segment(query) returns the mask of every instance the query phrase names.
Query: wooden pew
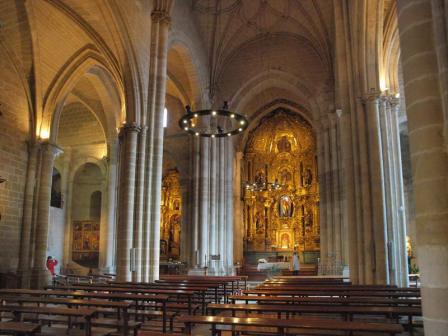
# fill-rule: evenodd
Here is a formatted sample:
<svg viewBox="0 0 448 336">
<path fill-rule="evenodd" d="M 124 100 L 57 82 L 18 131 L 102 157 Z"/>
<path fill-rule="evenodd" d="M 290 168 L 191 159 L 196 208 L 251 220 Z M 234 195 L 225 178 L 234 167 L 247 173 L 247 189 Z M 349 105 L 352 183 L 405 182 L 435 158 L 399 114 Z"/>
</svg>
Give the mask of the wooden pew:
<svg viewBox="0 0 448 336">
<path fill-rule="evenodd" d="M 144 295 L 165 295 L 173 297 L 180 296 L 185 296 L 187 299 L 188 309 L 188 313 L 191 314 L 192 312 L 192 303 L 194 295 L 198 294 L 198 291 L 192 290 L 163 289 L 157 289 L 149 288 L 145 289 L 128 287 L 128 288 L 115 287 L 101 286 L 59 286 L 55 287 L 55 290 L 80 290 L 88 292 L 104 292 L 112 294 L 113 293 L 130 293 Z M 165 300 L 164 305 L 165 313 L 166 311 L 166 302 Z"/>
<path fill-rule="evenodd" d="M 220 285 L 215 283 L 203 283 L 199 284 L 193 283 L 194 284 L 186 283 L 188 284 L 178 283 L 167 283 L 163 282 L 157 283 L 151 283 L 129 282 L 111 282 L 109 286 L 118 287 L 129 287 L 146 289 L 153 288 L 166 289 L 189 290 L 197 291 L 200 293 L 201 299 L 200 303 L 202 307 L 202 312 L 205 312 L 206 303 L 211 302 L 210 297 L 213 297 L 214 303 L 220 303 L 218 292 Z M 186 305 L 185 309 L 189 308 Z M 180 306 L 182 309 L 184 309 L 184 307 Z M 170 307 L 170 304 L 167 305 Z"/>
<path fill-rule="evenodd" d="M 241 281 L 243 285 L 243 289 L 247 289 L 247 284 L 248 276 L 243 275 L 233 276 L 198 276 L 186 275 L 188 276 L 182 275 L 162 275 L 161 277 L 160 275 L 160 280 L 204 280 L 208 281 L 213 280 L 217 280 L 231 282 L 235 282 L 236 286 L 236 288 L 240 288 L 240 283 Z"/>
<path fill-rule="evenodd" d="M 156 280 L 156 283 L 169 284 L 174 285 L 189 284 L 193 284 L 205 286 L 209 284 L 213 284 L 217 285 L 222 286 L 222 291 L 224 299 L 224 302 L 227 302 L 227 297 L 229 294 L 234 294 L 238 286 L 235 284 L 236 280 L 231 281 L 219 279 L 211 279 L 207 280 L 207 279 L 192 280 L 188 279 L 189 280 L 179 279 L 173 279 L 171 280 Z M 229 286 L 229 281 L 230 283 L 230 289 Z"/>
<path fill-rule="evenodd" d="M 293 304 L 315 304 L 338 305 L 374 305 L 397 306 L 421 306 L 421 299 L 400 299 L 376 297 L 351 297 L 347 298 L 335 297 L 302 297 L 280 296 L 247 296 L 249 295 L 239 296 L 229 296 L 230 303 L 236 303 L 236 301 L 245 301 L 245 303 L 254 302 L 272 304 L 282 303 Z"/>
<path fill-rule="evenodd" d="M 22 321 L 22 314 L 27 313 L 33 314 L 48 315 L 54 315 L 65 316 L 69 318 L 69 328 L 70 326 L 70 318 L 82 318 L 85 332 L 85 336 L 91 336 L 91 322 L 92 318 L 96 315 L 97 311 L 94 309 L 78 308 L 80 309 L 70 308 L 44 307 L 18 306 L 4 305 L 0 307 L 0 312 L 11 312 L 14 316 L 15 321 Z"/>
<path fill-rule="evenodd" d="M 217 286 L 193 285 L 177 285 L 175 286 L 167 284 L 147 283 L 118 283 L 112 282 L 108 284 L 95 284 L 94 287 L 100 287 L 104 289 L 102 290 L 112 292 L 112 289 L 118 289 L 120 292 L 127 288 L 128 292 L 137 293 L 147 293 L 150 289 L 163 290 L 190 291 L 199 296 L 199 302 L 202 307 L 202 311 L 205 312 L 207 292 Z M 91 290 L 92 285 L 86 284 L 81 284 L 76 286 L 76 288 L 81 288 L 84 290 Z M 170 297 L 176 296 L 177 301 L 179 301 L 179 295 L 187 295 L 180 292 L 171 292 L 167 293 Z M 184 308 L 188 310 L 190 315 L 194 308 L 188 306 L 188 297 L 187 300 L 187 304 Z M 62 288 L 59 286 L 52 287 L 48 287 L 48 289 L 56 288 Z M 198 302 L 194 301 L 194 295 L 191 300 L 192 304 Z M 218 303 L 217 298 L 217 293 L 215 296 L 215 303 Z M 171 305 L 167 304 L 167 308 Z M 68 288 L 64 286 L 63 288 Z"/>
<path fill-rule="evenodd" d="M 22 335 L 27 335 L 31 336 L 36 334 L 36 333 L 40 332 L 41 326 L 38 324 L 31 323 L 17 322 L 0 322 L 0 333 L 5 333 L 17 335 L 17 334 Z"/>
<path fill-rule="evenodd" d="M 403 328 L 400 324 L 382 323 L 363 323 L 347 321 L 340 321 L 331 319 L 299 317 L 292 319 L 282 320 L 270 318 L 251 318 L 212 316 L 193 316 L 182 316 L 177 320 L 185 324 L 185 331 L 187 335 L 191 335 L 192 329 L 192 325 L 197 324 L 204 324 L 211 325 L 212 335 L 217 335 L 217 326 L 228 326 L 235 327 L 239 326 L 246 327 L 272 327 L 277 329 L 275 335 L 283 336 L 287 334 L 287 330 L 293 328 L 297 328 L 309 330 L 338 331 L 348 332 L 357 331 L 367 332 L 376 334 L 381 333 L 386 333 L 390 335 L 396 335 L 403 332 Z"/>
<path fill-rule="evenodd" d="M 402 298 L 414 298 L 421 296 L 417 293 L 410 292 L 368 291 L 370 290 L 362 291 L 353 291 L 347 290 L 343 291 L 333 290 L 329 291 L 309 290 L 298 290 L 294 289 L 290 290 L 278 289 L 256 289 L 252 290 L 247 290 L 243 291 L 243 294 L 250 295 L 263 295 L 286 296 L 304 297 L 311 296 L 319 296 L 342 297 L 379 297 Z"/>
<path fill-rule="evenodd" d="M 168 295 L 144 295 L 124 293 L 100 293 L 76 291 L 52 290 L 43 290 L 21 289 L 0 289 L 0 296 L 9 295 L 43 296 L 70 297 L 84 299 L 84 298 L 91 299 L 119 300 L 128 301 L 133 301 L 136 309 L 141 306 L 140 302 L 155 302 L 161 304 L 162 310 L 162 328 L 164 332 L 166 332 L 167 314 L 167 310 L 166 306 L 168 298 Z"/>
<path fill-rule="evenodd" d="M 2 304 L 13 303 L 17 303 L 21 305 L 30 303 L 34 303 L 40 306 L 41 304 L 48 305 L 48 304 L 55 305 L 63 305 L 69 308 L 89 307 L 102 308 L 109 308 L 116 309 L 117 319 L 123 322 L 117 325 L 117 327 L 122 329 L 124 336 L 128 335 L 129 323 L 129 317 L 128 310 L 133 304 L 129 302 L 120 302 L 101 300 L 85 300 L 61 298 L 37 297 L 9 296 L 0 296 L 0 301 Z M 131 325 L 131 327 L 135 329 L 138 325 Z M 98 310 L 96 311 L 99 313 L 102 311 Z M 92 325 L 96 324 L 92 321 Z"/>
<path fill-rule="evenodd" d="M 285 291 L 289 290 L 294 291 L 371 291 L 386 292 L 409 293 L 413 293 L 420 296 L 420 289 L 412 287 L 400 287 L 378 286 L 356 286 L 350 285 L 338 286 L 306 285 L 308 286 L 298 285 L 293 285 L 271 284 L 261 284 L 256 287 L 256 289 L 274 289 L 272 290 L 280 289 Z"/>
</svg>

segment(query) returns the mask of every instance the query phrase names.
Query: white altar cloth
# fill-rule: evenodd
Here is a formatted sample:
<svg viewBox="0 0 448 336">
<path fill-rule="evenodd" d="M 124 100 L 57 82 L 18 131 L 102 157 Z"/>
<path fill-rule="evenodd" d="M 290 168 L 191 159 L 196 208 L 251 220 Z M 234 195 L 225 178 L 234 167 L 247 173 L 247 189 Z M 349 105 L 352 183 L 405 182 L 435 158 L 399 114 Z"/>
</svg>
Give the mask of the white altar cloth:
<svg viewBox="0 0 448 336">
<path fill-rule="evenodd" d="M 289 262 L 269 262 L 265 263 L 258 263 L 257 268 L 258 271 L 267 270 L 271 270 L 275 267 L 277 269 L 290 269 L 291 265 L 291 263 Z"/>
</svg>

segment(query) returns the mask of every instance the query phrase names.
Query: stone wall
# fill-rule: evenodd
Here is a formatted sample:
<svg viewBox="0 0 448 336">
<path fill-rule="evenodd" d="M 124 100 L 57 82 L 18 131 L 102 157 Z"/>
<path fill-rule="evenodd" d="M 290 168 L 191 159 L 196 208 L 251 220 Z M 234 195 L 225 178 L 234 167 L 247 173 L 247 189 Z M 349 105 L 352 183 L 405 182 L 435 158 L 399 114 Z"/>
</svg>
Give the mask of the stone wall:
<svg viewBox="0 0 448 336">
<path fill-rule="evenodd" d="M 21 224 L 28 155 L 26 142 L 28 135 L 28 104 L 20 80 L 2 49 L 0 48 L 0 163 L 0 177 L 8 180 L 0 185 L 0 272 L 12 271 L 16 269 L 19 256 Z"/>
</svg>

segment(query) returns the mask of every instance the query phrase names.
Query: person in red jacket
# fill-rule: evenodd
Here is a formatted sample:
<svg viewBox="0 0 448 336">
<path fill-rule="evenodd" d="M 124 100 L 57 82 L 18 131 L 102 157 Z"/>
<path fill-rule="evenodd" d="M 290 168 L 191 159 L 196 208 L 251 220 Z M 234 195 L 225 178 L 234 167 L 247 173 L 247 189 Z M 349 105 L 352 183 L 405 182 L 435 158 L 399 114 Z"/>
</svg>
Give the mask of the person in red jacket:
<svg viewBox="0 0 448 336">
<path fill-rule="evenodd" d="M 52 276 L 55 276 L 55 267 L 58 263 L 58 261 L 50 256 L 48 256 L 46 264 L 47 269 L 49 270 Z"/>
</svg>

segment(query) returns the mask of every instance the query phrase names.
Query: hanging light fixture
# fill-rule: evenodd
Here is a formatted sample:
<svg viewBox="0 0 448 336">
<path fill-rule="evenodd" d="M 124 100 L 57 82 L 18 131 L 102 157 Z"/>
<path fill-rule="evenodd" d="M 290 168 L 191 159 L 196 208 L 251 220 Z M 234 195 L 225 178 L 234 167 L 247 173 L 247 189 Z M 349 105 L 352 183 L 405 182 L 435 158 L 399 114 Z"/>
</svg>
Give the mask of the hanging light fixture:
<svg viewBox="0 0 448 336">
<path fill-rule="evenodd" d="M 246 181 L 243 186 L 247 191 L 252 192 L 274 191 L 280 189 L 284 186 L 280 185 L 276 179 L 274 182 L 256 181 L 251 183 Z"/>
<path fill-rule="evenodd" d="M 228 137 L 242 133 L 248 126 L 248 120 L 243 115 L 230 111 L 227 102 L 224 102 L 222 109 L 206 109 L 204 110 L 192 111 L 190 106 L 186 105 L 186 113 L 179 121 L 179 126 L 185 131 L 195 136 L 208 137 L 214 138 L 217 137 Z"/>
<path fill-rule="evenodd" d="M 186 106 L 186 113 L 179 121 L 179 127 L 186 132 L 198 137 L 208 137 L 212 138 L 225 137 L 230 137 L 241 133 L 248 128 L 248 120 L 241 114 L 229 110 L 228 102 L 224 101 L 221 109 L 208 109 L 193 111 L 189 105 Z M 210 59 L 209 64 L 209 85 L 208 92 L 212 106 L 217 88 L 215 75 L 219 72 L 218 67 L 219 62 L 217 56 L 222 54 L 223 43 L 219 43 L 219 38 L 218 34 L 221 30 L 220 26 L 220 15 L 222 12 L 223 1 L 219 0 L 213 0 L 214 4 L 209 3 L 202 10 L 211 14 L 212 19 L 210 23 L 213 33 L 212 40 L 217 42 L 210 45 L 209 54 Z M 202 7 L 197 3 L 193 6 L 196 8 Z"/>
</svg>

